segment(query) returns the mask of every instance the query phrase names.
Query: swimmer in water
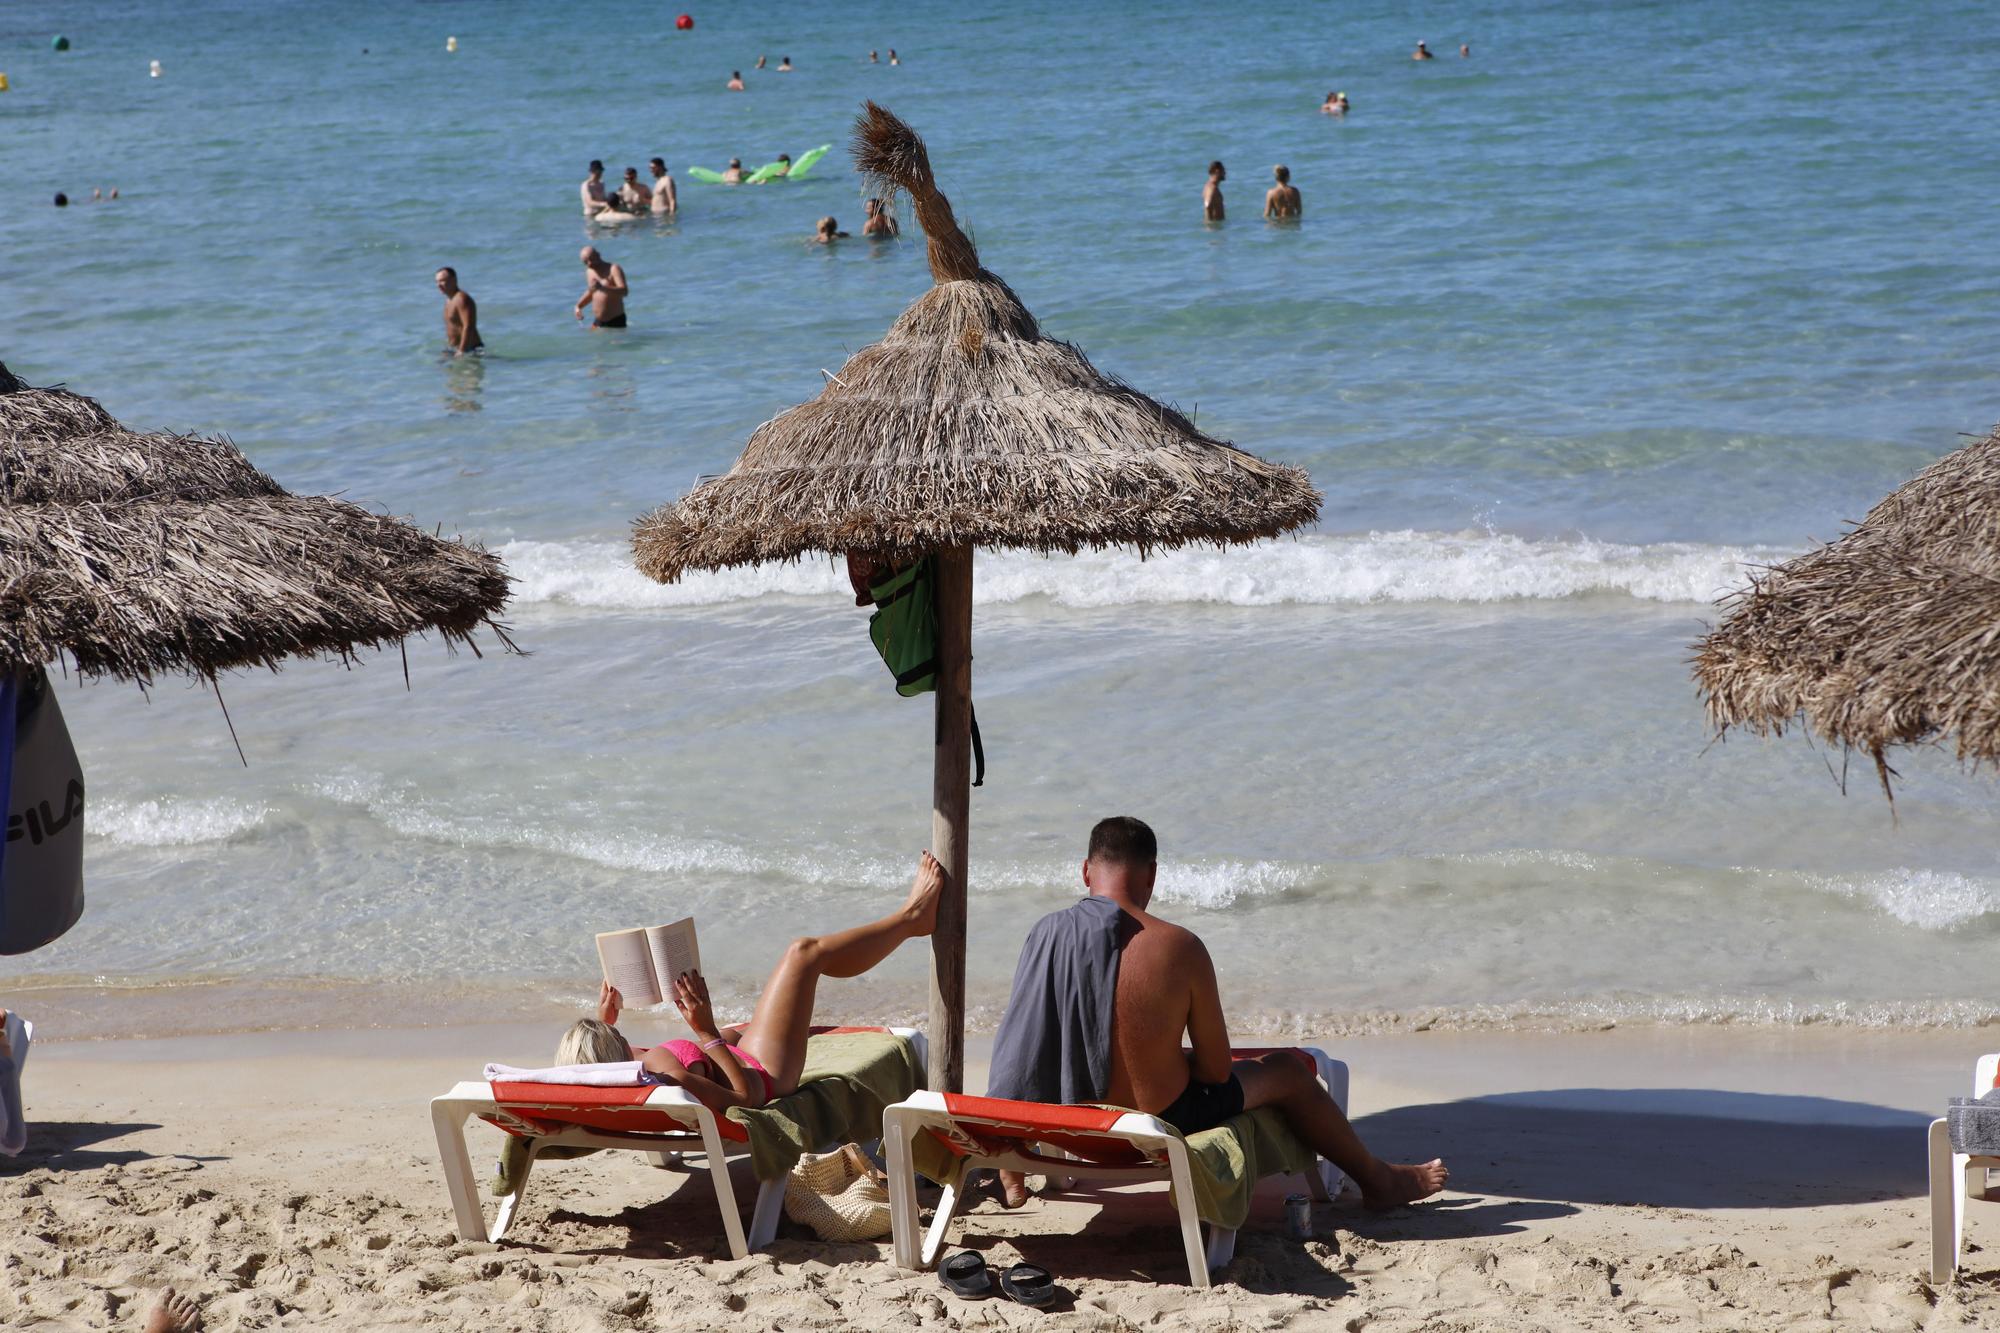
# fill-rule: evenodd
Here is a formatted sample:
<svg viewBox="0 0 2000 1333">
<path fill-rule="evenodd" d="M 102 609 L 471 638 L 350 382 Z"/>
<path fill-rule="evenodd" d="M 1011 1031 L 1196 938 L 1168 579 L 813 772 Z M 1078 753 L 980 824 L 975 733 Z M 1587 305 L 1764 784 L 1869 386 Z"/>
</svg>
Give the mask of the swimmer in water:
<svg viewBox="0 0 2000 1333">
<path fill-rule="evenodd" d="M 767 56 L 760 54 L 755 66 L 755 68 L 760 70 L 766 68 L 767 62 Z"/>
<path fill-rule="evenodd" d="M 455 268 L 445 266 L 437 269 L 434 276 L 437 289 L 445 298 L 443 317 L 448 349 L 458 356 L 480 350 L 483 346 L 477 327 L 477 303 L 459 286 Z"/>
<path fill-rule="evenodd" d="M 1202 196 L 1205 221 L 1220 221 L 1225 219 L 1224 199 L 1220 184 L 1226 179 L 1226 170 L 1221 160 L 1211 161 Z"/>
<path fill-rule="evenodd" d="M 793 72 L 793 67 L 788 56 L 782 56 L 780 64 L 777 68 L 777 72 Z"/>
<path fill-rule="evenodd" d="M 835 218 L 829 215 L 821 218 L 818 222 L 815 235 L 812 239 L 812 244 L 828 245 L 839 239 L 847 238 L 849 234 L 838 230 Z"/>
<path fill-rule="evenodd" d="M 888 63 L 892 66 L 896 66 L 900 65 L 900 60 L 896 51 L 894 48 L 888 48 Z"/>
<path fill-rule="evenodd" d="M 594 217 L 606 211 L 611 207 L 603 181 L 604 166 L 601 160 L 592 160 L 589 164 L 587 179 L 579 187 L 585 217 Z"/>
<path fill-rule="evenodd" d="M 780 154 L 778 160 L 778 170 L 768 179 L 775 179 L 787 176 L 792 168 L 792 160 L 788 154 Z"/>
<path fill-rule="evenodd" d="M 877 50 L 871 50 L 869 53 L 869 64 L 880 64 Z"/>
<path fill-rule="evenodd" d="M 1277 165 L 1272 169 L 1276 184 L 1267 192 L 1263 214 L 1264 219 L 1297 220 L 1302 216 L 1302 204 L 1299 190 L 1290 183 L 1290 172 L 1286 165 Z"/>
<path fill-rule="evenodd" d="M 1349 107 L 1344 93 L 1334 91 L 1328 93 L 1320 109 L 1323 113 L 1333 115 L 1344 115 Z"/>
<path fill-rule="evenodd" d="M 722 177 L 723 183 L 730 184 L 741 184 L 743 177 L 741 159 L 732 157 Z"/>
<path fill-rule="evenodd" d="M 575 318 L 581 322 L 584 306 L 589 305 L 593 312 L 592 329 L 622 329 L 628 326 L 624 301 L 629 292 L 629 285 L 622 266 L 606 261 L 594 247 L 585 247 L 579 252 L 587 274 L 586 291 L 575 304 L 573 311 Z"/>
<path fill-rule="evenodd" d="M 1459 54 L 1461 58 L 1470 58 L 1470 53 L 1469 44 L 1462 43 L 1459 49 Z"/>
<path fill-rule="evenodd" d="M 732 75 L 726 86 L 726 90 L 733 91 L 745 91 L 745 86 L 740 71 L 732 71 Z"/>
<path fill-rule="evenodd" d="M 1420 40 L 1417 44 L 1412 56 L 1412 60 L 1425 61 L 1435 59 L 1434 55 L 1428 51 L 1425 42 Z"/>
<path fill-rule="evenodd" d="M 652 204 L 652 190 L 639 180 L 636 168 L 628 167 L 624 170 L 623 181 L 618 192 L 618 201 L 624 211 L 635 213 L 649 211 Z"/>
<path fill-rule="evenodd" d="M 881 198 L 869 198 L 865 205 L 866 216 L 863 228 L 863 236 L 870 239 L 889 239 L 899 236 L 899 226 L 893 214 Z"/>
<path fill-rule="evenodd" d="M 677 196 L 675 184 L 662 158 L 656 156 L 650 159 L 649 168 L 654 179 L 651 189 L 651 210 L 655 215 L 674 216 L 677 212 Z"/>
</svg>

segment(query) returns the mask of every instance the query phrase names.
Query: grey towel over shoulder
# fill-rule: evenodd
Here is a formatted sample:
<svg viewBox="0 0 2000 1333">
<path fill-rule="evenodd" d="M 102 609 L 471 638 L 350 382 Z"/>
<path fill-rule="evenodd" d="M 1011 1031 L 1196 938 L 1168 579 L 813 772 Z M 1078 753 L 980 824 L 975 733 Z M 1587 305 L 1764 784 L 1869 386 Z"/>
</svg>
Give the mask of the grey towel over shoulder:
<svg viewBox="0 0 2000 1333">
<path fill-rule="evenodd" d="M 988 1096 L 1069 1104 L 1100 1101 L 1109 1085 L 1113 1005 L 1121 947 L 1135 924 L 1116 904 L 1105 898 L 1087 897 L 1071 907 L 1045 916 L 1032 928 L 1022 950 L 992 1056 Z"/>
</svg>

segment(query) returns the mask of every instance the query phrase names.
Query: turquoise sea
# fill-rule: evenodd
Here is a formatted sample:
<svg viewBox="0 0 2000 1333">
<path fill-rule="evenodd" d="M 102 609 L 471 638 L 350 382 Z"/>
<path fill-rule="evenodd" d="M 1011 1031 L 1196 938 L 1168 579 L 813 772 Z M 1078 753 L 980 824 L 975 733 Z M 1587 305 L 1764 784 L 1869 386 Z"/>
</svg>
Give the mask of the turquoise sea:
<svg viewBox="0 0 2000 1333">
<path fill-rule="evenodd" d="M 785 935 L 849 921 L 897 897 L 928 831 L 929 708 L 896 698 L 831 567 L 814 563 L 655 587 L 629 568 L 629 522 L 730 461 L 757 423 L 806 397 L 928 285 L 921 243 L 805 245 L 822 214 L 859 233 L 861 188 L 838 147 L 809 179 L 747 190 L 698 185 L 684 170 L 840 144 L 863 97 L 880 99 L 927 135 L 941 182 L 983 253 L 1055 335 L 1244 448 L 1308 467 L 1327 498 L 1317 532 L 1230 553 L 982 561 L 974 681 L 992 768 L 974 803 L 971 993 L 990 1018 L 1028 918 L 1066 900 L 1093 819 L 1138 813 L 1162 834 L 1165 897 L 1211 944 L 1243 1027 L 1633 1021 L 1988 1022 L 2000 914 L 2000 817 L 1992 781 L 1930 753 L 1907 758 L 1894 823 L 1869 774 L 1799 740 L 1710 743 L 1685 663 L 1715 598 L 1759 565 L 1835 536 L 1898 482 L 2000 418 L 2000 163 L 1991 108 L 2000 36 L 1975 4 L 1764 3 L 855 6 L 23 1 L 0 11 L 0 359 L 34 382 L 67 382 L 134 426 L 224 433 L 293 490 L 339 493 L 497 548 L 518 580 L 511 621 L 528 657 L 452 657 L 431 643 L 350 669 L 318 663 L 223 682 L 248 768 L 206 689 L 67 683 L 61 694 L 91 778 L 90 912 L 60 944 L 0 965 L 0 995 L 62 982 L 414 988 L 467 1003 L 569 1002 L 595 981 L 590 931 L 696 914 L 717 992 L 741 1006 Z M 592 156 L 618 172 L 660 154 L 680 182 L 677 221 L 587 226 L 575 190 Z M 593 335 L 570 319 L 586 243 L 628 269 L 632 328 Z M 878 978 L 828 990 L 829 1014 L 898 1016 L 919 1006 L 923 958 L 911 949 Z M 448 263 L 479 302 L 485 356 L 446 359 L 431 272 Z M 1257 220 L 1271 166 L 1287 163 L 1304 196 L 1300 226 Z M 1211 158 L 1229 165 L 1227 223 L 1201 223 L 1200 186 Z M 269 1019 L 218 1000 L 214 1025 Z"/>
</svg>

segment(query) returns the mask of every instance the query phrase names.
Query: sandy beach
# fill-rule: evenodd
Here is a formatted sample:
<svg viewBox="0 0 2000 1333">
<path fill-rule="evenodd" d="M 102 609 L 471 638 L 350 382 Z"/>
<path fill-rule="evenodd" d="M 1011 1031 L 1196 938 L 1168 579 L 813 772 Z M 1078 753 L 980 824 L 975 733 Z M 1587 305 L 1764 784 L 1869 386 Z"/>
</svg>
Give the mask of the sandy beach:
<svg viewBox="0 0 2000 1333">
<path fill-rule="evenodd" d="M 1351 1197 L 1316 1211 L 1316 1241 L 1282 1238 L 1282 1182 L 1266 1180 L 1234 1261 L 1207 1293 L 1186 1287 L 1172 1216 L 1157 1189 L 1039 1199 L 1014 1215 L 987 1198 L 953 1236 L 997 1261 L 1018 1256 L 1050 1268 L 1062 1289 L 1053 1312 L 950 1296 L 933 1275 L 895 1269 L 885 1244 L 824 1245 L 787 1223 L 769 1252 L 729 1261 L 706 1184 L 624 1153 L 541 1167 L 514 1233 L 500 1245 L 455 1240 L 424 1104 L 487 1058 L 535 1060 L 548 1040 L 545 1027 L 498 1026 L 38 1044 L 29 1065 L 30 1148 L 0 1176 L 0 1323 L 11 1329 L 132 1329 L 160 1286 L 197 1293 L 211 1329 L 295 1328 L 540 1330 L 890 1328 L 1263 1329 L 1974 1329 L 2000 1322 L 2000 1208 L 1969 1208 L 1967 1267 L 1954 1285 L 1928 1284 L 1923 1126 L 1991 1040 L 1976 1033 L 1643 1029 L 1586 1034 L 1427 1034 L 1342 1040 L 1333 1050 L 1353 1066 L 1356 1125 L 1391 1155 L 1447 1154 L 1456 1174 L 1439 1200 L 1386 1215 L 1366 1214 Z"/>
</svg>

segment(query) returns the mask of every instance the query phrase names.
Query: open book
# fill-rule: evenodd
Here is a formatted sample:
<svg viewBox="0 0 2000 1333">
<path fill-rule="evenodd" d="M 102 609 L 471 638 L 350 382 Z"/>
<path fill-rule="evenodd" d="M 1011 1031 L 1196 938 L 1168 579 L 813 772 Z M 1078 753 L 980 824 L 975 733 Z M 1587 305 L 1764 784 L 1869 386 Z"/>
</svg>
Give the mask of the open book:
<svg viewBox="0 0 2000 1333">
<path fill-rule="evenodd" d="M 626 1005 L 655 1005 L 670 997 L 673 979 L 683 972 L 700 971 L 699 953 L 693 918 L 689 917 L 666 925 L 601 933 L 595 935 L 604 979 L 620 991 Z"/>
</svg>

